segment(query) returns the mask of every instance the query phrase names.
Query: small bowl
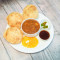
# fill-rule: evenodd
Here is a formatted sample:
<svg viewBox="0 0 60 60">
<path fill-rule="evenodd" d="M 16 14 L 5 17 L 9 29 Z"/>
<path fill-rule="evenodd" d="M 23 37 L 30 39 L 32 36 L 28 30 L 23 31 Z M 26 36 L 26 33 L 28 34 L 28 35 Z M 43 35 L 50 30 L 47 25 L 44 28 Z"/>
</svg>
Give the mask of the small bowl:
<svg viewBox="0 0 60 60">
<path fill-rule="evenodd" d="M 44 20 L 41 20 L 40 25 L 42 31 L 43 30 L 50 30 L 51 26 L 51 22 L 46 19 L 42 19 Z M 47 24 L 48 26 L 48 28 L 43 28 L 41 25 L 43 22 L 47 22 L 46 26 Z"/>
<path fill-rule="evenodd" d="M 30 37 L 34 37 L 39 34 L 40 30 L 40 27 L 39 29 L 36 33 L 32 34 L 27 33 L 23 31 L 22 26 L 25 21 L 31 19 L 35 20 L 40 24 L 37 19 L 30 18 L 25 20 L 24 20 L 21 25 L 21 29 L 25 36 Z"/>
<path fill-rule="evenodd" d="M 45 39 L 42 39 L 39 35 L 40 39 L 41 39 L 45 41 L 49 39 L 50 39 L 50 31 L 45 29 L 41 29 L 43 30 L 40 30 L 40 32 L 43 31 L 47 31 L 49 34 L 49 38 Z M 40 33 L 39 32 L 39 34 L 40 34 Z"/>
</svg>

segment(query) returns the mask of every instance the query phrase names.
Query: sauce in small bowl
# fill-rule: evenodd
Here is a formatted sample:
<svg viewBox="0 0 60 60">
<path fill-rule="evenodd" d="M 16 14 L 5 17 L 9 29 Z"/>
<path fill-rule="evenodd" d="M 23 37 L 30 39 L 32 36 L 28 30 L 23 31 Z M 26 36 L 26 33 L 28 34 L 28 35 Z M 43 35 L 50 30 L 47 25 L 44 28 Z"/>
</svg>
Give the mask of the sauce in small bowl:
<svg viewBox="0 0 60 60">
<path fill-rule="evenodd" d="M 49 32 L 45 30 L 43 30 L 39 33 L 39 37 L 44 40 L 47 40 L 50 36 Z"/>
<path fill-rule="evenodd" d="M 28 20 L 24 20 L 21 26 L 22 28 L 23 33 L 27 36 L 29 37 L 33 37 L 37 35 L 38 34 L 39 34 L 40 29 L 40 25 L 38 21 L 34 19 L 26 19 Z"/>
</svg>

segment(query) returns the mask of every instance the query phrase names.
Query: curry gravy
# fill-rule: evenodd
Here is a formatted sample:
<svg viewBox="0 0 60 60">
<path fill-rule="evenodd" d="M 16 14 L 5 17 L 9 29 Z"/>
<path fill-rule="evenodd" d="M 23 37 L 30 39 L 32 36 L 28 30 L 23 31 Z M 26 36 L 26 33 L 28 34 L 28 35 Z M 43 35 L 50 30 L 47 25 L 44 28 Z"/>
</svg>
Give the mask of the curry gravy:
<svg viewBox="0 0 60 60">
<path fill-rule="evenodd" d="M 40 24 L 35 20 L 31 19 L 27 20 L 22 24 L 22 27 L 23 31 L 29 34 L 33 34 L 37 32 L 40 28 Z"/>
</svg>

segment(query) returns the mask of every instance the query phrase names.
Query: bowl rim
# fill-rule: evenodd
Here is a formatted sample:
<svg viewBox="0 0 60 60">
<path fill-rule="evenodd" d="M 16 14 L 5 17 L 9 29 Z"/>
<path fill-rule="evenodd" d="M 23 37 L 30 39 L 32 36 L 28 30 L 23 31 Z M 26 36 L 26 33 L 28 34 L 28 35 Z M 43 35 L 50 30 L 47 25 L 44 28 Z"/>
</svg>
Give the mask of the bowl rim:
<svg viewBox="0 0 60 60">
<path fill-rule="evenodd" d="M 40 27 L 39 29 L 36 33 L 30 34 L 23 31 L 22 27 L 23 23 L 27 20 L 32 19 L 38 22 L 40 26 L 40 24 L 39 21 L 37 19 L 31 18 L 27 18 L 29 19 L 26 19 L 22 22 L 21 27 L 21 31 L 22 29 L 23 33 L 30 35 L 38 34 L 40 31 Z"/>
</svg>

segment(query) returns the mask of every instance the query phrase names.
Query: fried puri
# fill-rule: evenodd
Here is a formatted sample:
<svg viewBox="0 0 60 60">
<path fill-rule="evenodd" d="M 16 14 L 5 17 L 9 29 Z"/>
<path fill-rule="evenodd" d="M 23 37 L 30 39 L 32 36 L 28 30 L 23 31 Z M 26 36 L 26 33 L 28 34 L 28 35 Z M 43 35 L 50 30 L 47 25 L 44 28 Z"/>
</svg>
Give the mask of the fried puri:
<svg viewBox="0 0 60 60">
<path fill-rule="evenodd" d="M 7 21 L 9 26 L 10 25 L 12 27 L 21 27 L 21 24 L 23 20 L 23 18 L 21 14 L 17 12 L 13 12 L 7 16 Z"/>
<path fill-rule="evenodd" d="M 28 18 L 34 18 L 34 19 L 38 17 L 38 12 L 37 8 L 33 5 L 27 5 L 23 10 L 23 16 L 24 20 Z"/>
<path fill-rule="evenodd" d="M 4 34 L 4 38 L 9 42 L 13 44 L 17 44 L 21 42 L 22 40 L 23 34 L 21 30 L 19 28 L 15 27 L 11 27 L 7 29 Z"/>
</svg>

